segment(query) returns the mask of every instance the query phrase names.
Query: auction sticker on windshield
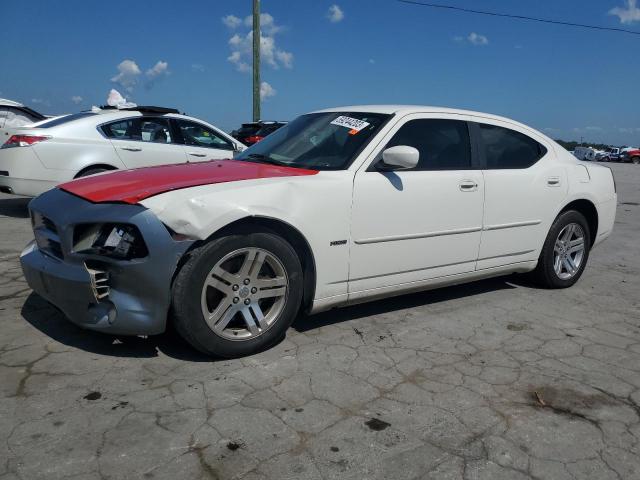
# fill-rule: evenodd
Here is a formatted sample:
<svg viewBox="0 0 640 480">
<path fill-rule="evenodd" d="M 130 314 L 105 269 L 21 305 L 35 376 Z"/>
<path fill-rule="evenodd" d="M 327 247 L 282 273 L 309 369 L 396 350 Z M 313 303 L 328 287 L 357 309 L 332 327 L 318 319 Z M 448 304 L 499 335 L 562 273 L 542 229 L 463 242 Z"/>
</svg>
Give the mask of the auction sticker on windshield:
<svg viewBox="0 0 640 480">
<path fill-rule="evenodd" d="M 369 125 L 369 123 L 361 120 L 346 116 L 340 116 L 331 122 L 331 124 L 344 127 L 356 132 L 358 132 Z"/>
</svg>

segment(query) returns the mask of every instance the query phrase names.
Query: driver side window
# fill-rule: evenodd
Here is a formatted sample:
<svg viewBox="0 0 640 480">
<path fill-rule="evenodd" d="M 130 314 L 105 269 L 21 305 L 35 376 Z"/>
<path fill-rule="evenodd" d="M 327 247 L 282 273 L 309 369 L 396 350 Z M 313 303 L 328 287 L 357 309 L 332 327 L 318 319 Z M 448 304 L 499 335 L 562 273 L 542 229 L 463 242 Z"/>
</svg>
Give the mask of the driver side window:
<svg viewBox="0 0 640 480">
<path fill-rule="evenodd" d="M 177 122 L 185 144 L 190 146 L 228 150 L 234 150 L 234 145 L 230 141 L 223 137 L 213 130 L 203 125 L 197 123 L 184 120 L 177 120 Z"/>
<path fill-rule="evenodd" d="M 420 155 L 418 165 L 412 170 L 423 171 L 454 170 L 466 170 L 471 169 L 471 148 L 468 127 L 466 121 L 433 119 L 418 119 L 407 122 L 396 133 L 385 148 L 402 145 L 416 148 Z"/>
</svg>

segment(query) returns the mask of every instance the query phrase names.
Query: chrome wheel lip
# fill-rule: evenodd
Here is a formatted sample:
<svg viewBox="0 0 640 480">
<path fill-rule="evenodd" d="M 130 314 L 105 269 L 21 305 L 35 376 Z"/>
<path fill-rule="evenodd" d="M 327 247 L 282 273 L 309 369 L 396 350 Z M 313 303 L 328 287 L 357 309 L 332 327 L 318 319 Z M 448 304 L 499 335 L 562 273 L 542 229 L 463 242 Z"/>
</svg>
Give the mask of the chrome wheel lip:
<svg viewBox="0 0 640 480">
<path fill-rule="evenodd" d="M 238 341 L 247 341 L 259 337 L 273 326 L 283 310 L 289 293 L 289 281 L 283 262 L 274 254 L 264 249 L 255 247 L 246 247 L 232 251 L 219 260 L 209 272 L 202 287 L 201 296 L 201 308 L 205 321 L 213 333 L 227 340 Z M 236 272 L 230 272 L 221 267 L 230 260 L 242 256 L 242 267 Z M 211 287 L 223 295 L 218 305 L 210 306 L 207 294 Z M 228 327 L 234 319 L 241 319 L 244 323 L 244 328 Z M 266 263 L 274 276 L 258 276 Z M 272 300 L 265 311 L 263 311 L 267 299 Z"/>
<path fill-rule="evenodd" d="M 578 223 L 568 223 L 559 233 L 554 244 L 553 263 L 553 267 L 556 274 L 561 280 L 568 280 L 572 278 L 579 272 L 584 260 L 585 252 L 585 237 L 584 230 Z"/>
</svg>

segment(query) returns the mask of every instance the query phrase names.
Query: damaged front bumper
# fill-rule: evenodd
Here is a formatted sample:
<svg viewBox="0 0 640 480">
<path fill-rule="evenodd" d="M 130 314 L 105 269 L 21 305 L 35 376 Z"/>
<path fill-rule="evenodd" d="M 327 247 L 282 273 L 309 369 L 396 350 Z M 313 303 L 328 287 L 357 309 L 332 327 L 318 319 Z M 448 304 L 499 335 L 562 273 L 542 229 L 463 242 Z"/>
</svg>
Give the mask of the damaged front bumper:
<svg viewBox="0 0 640 480">
<path fill-rule="evenodd" d="M 170 302 L 171 281 L 179 260 L 194 241 L 174 241 L 169 231 L 152 212 L 139 205 L 93 203 L 55 188 L 29 203 L 35 238 L 23 251 L 20 258 L 23 271 L 29 286 L 38 294 L 60 309 L 72 322 L 84 328 L 121 335 L 146 335 L 162 333 L 165 329 Z M 83 224 L 124 224 L 136 226 L 146 246 L 146 256 L 127 260 L 100 255 L 74 252 L 74 227 Z"/>
</svg>

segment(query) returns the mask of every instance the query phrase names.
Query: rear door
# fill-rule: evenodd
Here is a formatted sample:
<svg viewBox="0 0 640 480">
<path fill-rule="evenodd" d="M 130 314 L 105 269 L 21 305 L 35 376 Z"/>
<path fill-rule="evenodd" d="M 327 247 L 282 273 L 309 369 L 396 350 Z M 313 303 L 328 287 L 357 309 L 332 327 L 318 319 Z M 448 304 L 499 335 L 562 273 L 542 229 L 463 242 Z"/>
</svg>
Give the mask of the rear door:
<svg viewBox="0 0 640 480">
<path fill-rule="evenodd" d="M 187 160 L 191 162 L 198 161 L 203 161 L 215 159 L 225 159 L 232 158 L 235 150 L 235 144 L 219 132 L 200 123 L 195 122 L 183 119 L 172 119 L 175 124 L 184 144 L 185 153 Z"/>
<path fill-rule="evenodd" d="M 134 117 L 112 122 L 102 126 L 102 131 L 111 141 L 118 155 L 127 168 L 136 168 L 148 166 L 178 163 L 184 163 L 187 159 L 183 147 L 180 143 L 175 132 L 172 127 L 168 118 L 158 117 Z"/>
<path fill-rule="evenodd" d="M 536 260 L 554 218 L 568 191 L 566 168 L 557 162 L 552 146 L 533 132 L 527 131 L 518 126 L 499 121 L 488 120 L 472 124 L 472 131 L 478 143 L 485 184 L 485 202 L 482 237 L 477 266 L 477 270 Z"/>
</svg>

